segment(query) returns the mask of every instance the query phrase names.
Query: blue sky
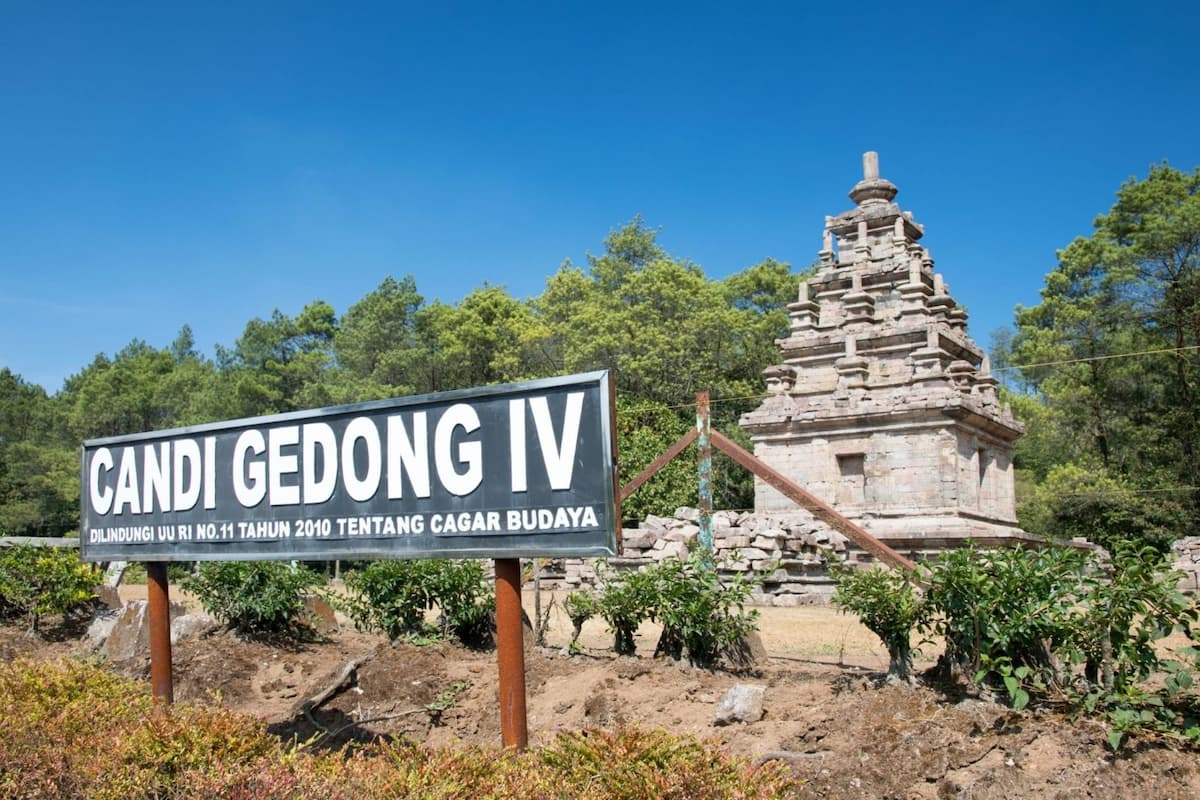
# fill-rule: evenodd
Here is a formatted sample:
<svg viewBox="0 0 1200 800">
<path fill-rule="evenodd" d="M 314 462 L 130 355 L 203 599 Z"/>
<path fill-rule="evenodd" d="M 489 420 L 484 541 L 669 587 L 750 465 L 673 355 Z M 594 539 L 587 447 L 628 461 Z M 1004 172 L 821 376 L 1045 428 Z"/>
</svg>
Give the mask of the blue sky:
<svg viewBox="0 0 1200 800">
<path fill-rule="evenodd" d="M 249 3 L 5 3 L 0 26 L 0 364 L 53 391 L 100 352 L 114 353 L 135 337 L 165 347 L 188 322 L 205 354 L 235 340 L 248 320 L 324 298 L 341 314 L 386 276 L 412 274 L 425 298 L 454 302 L 487 280 L 520 297 L 535 295 L 566 257 L 582 263 L 609 232 L 640 213 L 668 250 L 719 278 L 769 257 L 807 266 L 819 250 L 824 215 L 846 210 L 864 150 L 879 150 L 882 174 L 900 186 L 899 203 L 927 226 L 925 240 L 957 299 L 969 308 L 972 337 L 986 345 L 994 328 L 1011 323 L 1014 304 L 1033 304 L 1056 253 L 1112 204 L 1118 185 L 1164 159 L 1180 169 L 1200 164 L 1200 83 L 1193 55 L 1200 3 L 1013 3 L 990 9 L 971 3 L 737 4 Z"/>
</svg>

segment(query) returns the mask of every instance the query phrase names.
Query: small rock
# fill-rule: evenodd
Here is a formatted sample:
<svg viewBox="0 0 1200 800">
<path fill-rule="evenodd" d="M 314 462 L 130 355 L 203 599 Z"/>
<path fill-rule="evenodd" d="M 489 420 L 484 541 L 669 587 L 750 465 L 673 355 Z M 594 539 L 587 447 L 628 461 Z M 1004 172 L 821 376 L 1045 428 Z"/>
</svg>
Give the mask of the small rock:
<svg viewBox="0 0 1200 800">
<path fill-rule="evenodd" d="M 760 635 L 759 631 L 750 631 L 742 640 L 741 645 L 747 659 L 747 664 L 763 664 L 768 660 L 769 655 Z"/>
<path fill-rule="evenodd" d="M 171 622 L 171 639 L 172 643 L 197 636 L 215 625 L 216 621 L 206 614 L 198 613 L 186 613 L 173 618 Z"/>
<path fill-rule="evenodd" d="M 695 523 L 699 521 L 700 512 L 698 508 L 688 507 L 680 507 L 675 510 L 674 519 Z"/>
<path fill-rule="evenodd" d="M 337 631 L 339 626 L 333 606 L 323 597 L 311 594 L 304 597 L 304 604 L 309 622 L 316 631 L 321 634 L 326 634 Z"/>
<path fill-rule="evenodd" d="M 719 725 L 726 725 L 736 722 L 755 722 L 761 720 L 764 715 L 763 701 L 766 687 L 761 685 L 747 684 L 737 684 L 728 691 L 717 706 L 714 724 Z"/>
<path fill-rule="evenodd" d="M 108 634 L 100 645 L 101 650 L 109 661 L 116 662 L 126 661 L 149 649 L 149 638 L 147 618 L 148 602 L 141 600 L 129 601 L 117 614 L 111 626 L 108 627 Z"/>
<path fill-rule="evenodd" d="M 148 601 L 138 600 L 126 603 L 124 607 L 115 613 L 115 619 L 110 624 L 106 622 L 97 627 L 97 636 L 107 628 L 107 634 L 102 640 L 94 639 L 88 641 L 99 642 L 93 646 L 99 650 L 112 662 L 121 662 L 140 656 L 149 655 Z M 187 614 L 186 607 L 172 601 L 169 606 L 169 619 L 176 619 Z"/>
</svg>

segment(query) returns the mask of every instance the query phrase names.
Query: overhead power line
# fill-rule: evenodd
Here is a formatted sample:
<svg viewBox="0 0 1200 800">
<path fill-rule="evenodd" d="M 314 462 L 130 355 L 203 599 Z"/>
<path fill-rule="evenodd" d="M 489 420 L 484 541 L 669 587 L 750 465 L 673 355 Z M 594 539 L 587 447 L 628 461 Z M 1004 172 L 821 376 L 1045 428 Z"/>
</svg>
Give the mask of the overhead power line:
<svg viewBox="0 0 1200 800">
<path fill-rule="evenodd" d="M 992 372 L 1029 369 L 1043 367 L 1073 364 L 1149 355 L 1173 353 L 1180 354 L 1186 351 L 1200 350 L 1200 344 L 1190 346 L 1174 347 L 1086 357 L 1034 363 L 993 368 Z"/>
</svg>

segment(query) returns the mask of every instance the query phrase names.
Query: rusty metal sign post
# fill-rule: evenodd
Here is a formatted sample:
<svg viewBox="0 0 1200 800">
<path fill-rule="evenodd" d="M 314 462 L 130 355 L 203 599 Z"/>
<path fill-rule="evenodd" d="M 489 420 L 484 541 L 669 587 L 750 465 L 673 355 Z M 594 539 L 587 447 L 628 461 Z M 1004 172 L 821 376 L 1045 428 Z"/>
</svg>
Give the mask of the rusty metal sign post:
<svg viewBox="0 0 1200 800">
<path fill-rule="evenodd" d="M 528 743 L 523 632 L 520 563 L 519 559 L 495 559 L 496 644 L 499 675 L 499 693 L 502 742 L 503 747 L 524 750 Z"/>
<path fill-rule="evenodd" d="M 155 701 L 167 704 L 173 703 L 173 684 L 169 610 L 169 589 L 166 562 L 146 562 L 148 599 L 147 613 L 151 668 L 151 678 L 152 694 Z"/>
</svg>

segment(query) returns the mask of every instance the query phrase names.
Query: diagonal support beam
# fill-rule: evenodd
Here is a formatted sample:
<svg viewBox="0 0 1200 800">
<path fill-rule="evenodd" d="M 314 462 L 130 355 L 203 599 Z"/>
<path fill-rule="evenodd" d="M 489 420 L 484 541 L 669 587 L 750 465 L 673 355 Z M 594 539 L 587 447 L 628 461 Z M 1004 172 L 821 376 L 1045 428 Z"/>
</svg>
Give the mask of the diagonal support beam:
<svg viewBox="0 0 1200 800">
<path fill-rule="evenodd" d="M 711 443 L 739 464 L 764 480 L 774 488 L 865 550 L 891 566 L 911 570 L 916 569 L 913 562 L 895 551 L 884 543 L 782 474 L 772 468 L 716 430 L 711 430 Z"/>
<path fill-rule="evenodd" d="M 698 437 L 698 431 L 693 427 L 665 451 L 640 473 L 620 489 L 620 499 L 623 501 L 664 467 Z"/>
</svg>

